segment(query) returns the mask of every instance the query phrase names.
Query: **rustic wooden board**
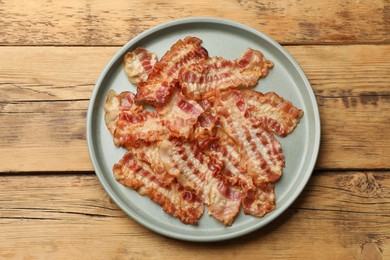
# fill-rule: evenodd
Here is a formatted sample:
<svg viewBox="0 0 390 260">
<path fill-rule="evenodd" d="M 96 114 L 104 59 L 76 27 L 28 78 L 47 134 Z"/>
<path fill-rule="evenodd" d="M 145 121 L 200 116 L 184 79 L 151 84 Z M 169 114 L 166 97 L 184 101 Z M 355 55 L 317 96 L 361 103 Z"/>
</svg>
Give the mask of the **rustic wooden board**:
<svg viewBox="0 0 390 260">
<path fill-rule="evenodd" d="M 180 18 L 199 16 L 218 17 L 237 21 L 253 27 L 267 34 L 284 44 L 353 43 L 390 43 L 389 12 L 389 4 L 387 0 L 349 1 L 328 0 L 324 1 L 303 0 L 299 1 L 226 0 L 210 1 L 206 0 L 194 1 L 175 1 L 161 0 L 141 1 L 113 0 L 108 2 L 94 1 L 61 0 L 53 2 L 49 0 L 37 1 L 1 1 L 0 6 L 0 22 L 1 26 L 0 45 L 121 45 L 139 33 L 159 24 Z"/>
<path fill-rule="evenodd" d="M 87 255 L 94 259 L 133 258 L 152 259 L 181 259 L 191 257 L 201 259 L 213 257 L 235 259 L 244 257 L 251 259 L 261 254 L 263 258 L 282 259 L 344 259 L 386 259 L 390 257 L 390 172 L 323 172 L 314 174 L 307 187 L 296 202 L 283 215 L 268 226 L 244 237 L 221 243 L 195 243 L 183 242 L 163 237 L 144 228 L 122 213 L 107 195 L 94 175 L 37 175 L 1 176 L 0 181 L 0 257 L 20 258 L 63 258 L 70 255 L 82 258 Z"/>
<path fill-rule="evenodd" d="M 37 171 L 85 171 L 92 170 L 85 139 L 86 112 L 95 81 L 108 61 L 118 49 L 117 47 L 0 47 L 0 54 L 0 100 L 0 172 Z M 333 169 L 390 168 L 390 136 L 386 133 L 390 119 L 390 63 L 388 56 L 390 45 L 355 45 L 353 46 L 287 46 L 288 51 L 295 57 L 306 73 L 316 94 L 320 109 L 322 128 L 321 150 L 317 168 Z"/>
</svg>

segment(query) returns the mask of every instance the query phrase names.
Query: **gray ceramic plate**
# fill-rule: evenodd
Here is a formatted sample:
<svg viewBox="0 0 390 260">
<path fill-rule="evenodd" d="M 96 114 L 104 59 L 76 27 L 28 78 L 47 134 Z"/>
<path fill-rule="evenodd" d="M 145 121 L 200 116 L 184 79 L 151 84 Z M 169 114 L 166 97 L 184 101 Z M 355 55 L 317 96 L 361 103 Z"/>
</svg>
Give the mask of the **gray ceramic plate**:
<svg viewBox="0 0 390 260">
<path fill-rule="evenodd" d="M 160 25 L 141 34 L 130 41 L 115 55 L 106 67 L 98 80 L 90 101 L 87 119 L 87 138 L 91 159 L 96 172 L 104 188 L 121 209 L 136 221 L 150 229 L 163 235 L 183 240 L 196 241 L 218 241 L 241 236 L 265 226 L 285 211 L 300 194 L 310 177 L 315 164 L 319 148 L 320 134 L 320 119 L 315 97 L 308 81 L 301 69 L 287 51 L 274 41 L 260 32 L 241 24 L 225 20 L 209 18 L 192 18 L 173 21 Z M 125 150 L 114 146 L 112 137 L 104 123 L 104 111 L 103 106 L 109 89 L 114 89 L 118 92 L 126 90 L 136 91 L 136 87 L 129 83 L 122 67 L 122 59 L 125 53 L 141 46 L 156 53 L 160 57 L 179 39 L 187 36 L 195 36 L 203 40 L 203 45 L 208 51 L 211 56 L 221 56 L 228 59 L 236 58 L 249 47 L 260 50 L 264 53 L 265 57 L 273 61 L 276 65 L 265 79 L 261 79 L 260 86 L 255 89 L 264 92 L 274 91 L 284 98 L 293 102 L 293 104 L 305 112 L 301 122 L 293 133 L 285 138 L 279 138 L 285 155 L 286 165 L 281 179 L 276 186 L 276 209 L 265 217 L 259 218 L 245 215 L 241 212 L 231 227 L 226 227 L 205 213 L 201 219 L 198 225 L 184 225 L 177 219 L 163 212 L 162 208 L 145 197 L 140 196 L 136 192 L 117 183 L 112 174 L 112 167 L 124 154 Z"/>
</svg>

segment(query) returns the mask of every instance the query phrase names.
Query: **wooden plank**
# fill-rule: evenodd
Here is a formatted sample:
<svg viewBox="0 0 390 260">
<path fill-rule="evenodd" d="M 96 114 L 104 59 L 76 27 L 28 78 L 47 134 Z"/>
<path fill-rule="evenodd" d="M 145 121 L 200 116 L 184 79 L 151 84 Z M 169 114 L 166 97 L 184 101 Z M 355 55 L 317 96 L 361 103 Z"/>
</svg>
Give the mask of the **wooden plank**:
<svg viewBox="0 0 390 260">
<path fill-rule="evenodd" d="M 113 47 L 1 47 L 0 74 L 0 148 L 0 172 L 39 171 L 79 171 L 92 170 L 85 139 L 85 116 L 94 83 L 110 58 L 119 48 Z M 387 57 L 390 50 L 390 45 L 357 45 L 355 46 L 288 46 L 288 51 L 295 57 L 306 73 L 316 94 L 320 109 L 322 126 L 322 138 L 320 156 L 316 168 L 332 169 L 347 168 L 390 168 L 390 136 L 386 133 L 390 119 L 390 63 Z"/>
<path fill-rule="evenodd" d="M 262 258 L 287 259 L 388 259 L 390 255 L 390 172 L 321 172 L 313 175 L 306 188 L 297 201 L 280 217 L 266 227 L 241 238 L 218 243 L 193 243 L 179 241 L 163 237 L 148 230 L 125 215 L 111 200 L 93 175 L 27 175 L 1 176 L 0 181 L 0 256 L 19 259 L 66 258 L 70 255 L 83 258 L 87 255 L 94 259 L 133 258 L 151 259 L 216 258 L 233 259 L 242 258 L 255 259 L 261 254 Z"/>
<path fill-rule="evenodd" d="M 348 43 L 386 43 L 390 42 L 389 27 L 389 2 L 385 0 L 351 1 L 339 1 L 335 0 L 317 1 L 306 0 L 298 1 L 230 0 L 171 1 L 165 0 L 138 1 L 116 0 L 108 2 L 87 0 L 83 1 L 69 0 L 62 0 L 53 2 L 45 0 L 17 2 L 11 1 L 2 2 L 0 6 L 0 45 L 122 45 L 130 39 L 142 32 L 159 24 L 180 18 L 199 16 L 204 17 L 215 17 L 233 20 L 246 24 L 267 34 L 283 44 Z"/>
</svg>

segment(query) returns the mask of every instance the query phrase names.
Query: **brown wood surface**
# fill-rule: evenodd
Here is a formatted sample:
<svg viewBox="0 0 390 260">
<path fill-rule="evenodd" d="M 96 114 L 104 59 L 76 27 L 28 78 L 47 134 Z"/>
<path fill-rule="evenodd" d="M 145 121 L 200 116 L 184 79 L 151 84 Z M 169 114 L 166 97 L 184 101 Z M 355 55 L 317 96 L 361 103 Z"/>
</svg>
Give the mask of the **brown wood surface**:
<svg viewBox="0 0 390 260">
<path fill-rule="evenodd" d="M 261 0 L 173 1 L 162 0 L 136 1 L 115 0 L 111 1 L 74 0 L 0 1 L 0 259 L 218 259 L 390 259 L 390 136 L 387 130 L 390 124 L 390 4 L 388 0 L 311 1 L 307 0 L 265 1 Z M 107 63 L 123 44 L 141 32 L 159 24 L 176 19 L 196 16 L 224 18 L 246 24 L 267 34 L 285 46 L 303 69 L 313 87 L 321 114 L 321 146 L 315 172 L 298 200 L 281 216 L 269 225 L 248 235 L 228 241 L 204 244 L 179 241 L 161 236 L 145 228 L 124 214 L 109 197 L 94 174 L 87 148 L 85 133 L 87 107 L 97 78 Z"/>
<path fill-rule="evenodd" d="M 108 197 L 95 176 L 83 175 L 56 175 L 9 176 L 0 178 L 0 195 L 2 207 L 0 209 L 0 256 L 17 258 L 28 257 L 32 259 L 53 258 L 69 256 L 85 258 L 87 251 L 89 259 L 116 259 L 163 259 L 212 258 L 235 259 L 244 257 L 253 259 L 259 254 L 278 259 L 294 258 L 299 259 L 325 258 L 330 259 L 358 259 L 362 257 L 382 257 L 386 259 L 390 257 L 390 239 L 390 172 L 322 172 L 314 174 L 304 192 L 294 204 L 279 218 L 266 227 L 243 237 L 229 241 L 214 243 L 198 243 L 182 242 L 157 235 L 128 218 Z"/>
<path fill-rule="evenodd" d="M 247 0 L 217 0 L 181 1 L 159 0 L 143 1 L 129 0 L 94 1 L 62 0 L 58 1 L 44 0 L 36 1 L 1 1 L 0 6 L 0 22 L 2 26 L 2 32 L 0 36 L 0 44 L 7 45 L 122 45 L 130 39 L 145 30 L 164 22 L 176 19 L 195 16 L 225 18 L 246 24 L 264 32 L 283 44 L 344 43 L 389 43 L 390 39 L 388 22 L 390 17 L 388 0 L 376 0 L 362 1 L 348 0 L 344 1 L 332 0 L 322 1 L 300 0 L 277 1 Z"/>
<path fill-rule="evenodd" d="M 86 114 L 90 96 L 95 82 L 106 63 L 118 49 L 117 47 L 0 47 L 0 56 L 5 57 L 0 62 L 0 70 L 2 74 L 0 81 L 0 117 L 3 122 L 0 126 L 0 172 L 37 171 L 84 171 L 92 170 L 85 139 Z M 287 46 L 288 50 L 296 59 L 306 73 L 315 91 L 321 115 L 322 131 L 321 153 L 316 167 L 325 169 L 390 168 L 390 137 L 387 133 L 388 124 L 382 122 L 390 122 L 390 60 L 388 56 L 390 49 L 388 45 L 349 45 L 345 46 Z M 12 158 L 25 158 L 19 161 Z"/>
</svg>

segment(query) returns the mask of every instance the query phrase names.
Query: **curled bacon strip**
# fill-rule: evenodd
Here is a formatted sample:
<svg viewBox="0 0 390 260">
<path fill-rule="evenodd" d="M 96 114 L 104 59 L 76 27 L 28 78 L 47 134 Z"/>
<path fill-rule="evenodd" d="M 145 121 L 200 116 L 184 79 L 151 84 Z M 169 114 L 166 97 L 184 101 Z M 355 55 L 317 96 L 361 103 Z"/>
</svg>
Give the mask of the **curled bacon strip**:
<svg viewBox="0 0 390 260">
<path fill-rule="evenodd" d="M 133 51 L 126 53 L 123 60 L 124 64 L 124 69 L 127 75 L 130 82 L 134 84 L 141 82 L 146 81 L 154 66 L 157 61 L 157 55 L 151 52 L 139 47 Z"/>
<path fill-rule="evenodd" d="M 130 92 L 124 92 L 117 95 L 114 90 L 110 90 L 106 101 L 105 108 L 106 112 L 105 119 L 106 124 L 110 131 L 114 136 L 114 145 L 127 147 L 138 146 L 165 139 L 171 136 L 188 138 L 193 131 L 193 126 L 197 123 L 197 119 L 203 111 L 202 107 L 194 101 L 186 99 L 181 93 L 180 89 L 174 88 L 172 96 L 164 108 L 159 108 L 151 112 L 145 110 L 143 106 L 137 104 L 134 99 L 134 94 Z"/>
<path fill-rule="evenodd" d="M 159 151 L 160 157 L 166 167 L 167 171 L 176 176 L 179 183 L 189 189 L 194 190 L 197 195 L 201 197 L 205 204 L 208 205 L 208 213 L 226 225 L 231 225 L 239 212 L 241 199 L 241 191 L 236 187 L 232 186 L 219 175 L 219 167 L 218 162 L 213 162 L 205 154 L 201 153 L 196 145 L 187 142 L 183 142 L 178 139 L 163 140 L 159 147 Z"/>
<path fill-rule="evenodd" d="M 275 208 L 274 184 L 270 182 L 258 183 L 254 184 L 251 177 L 246 170 L 245 160 L 242 159 L 237 143 L 222 130 L 220 128 L 217 133 L 216 137 L 207 148 L 203 150 L 211 157 L 216 158 L 224 164 L 221 173 L 228 182 L 232 185 L 238 185 L 241 187 L 242 197 L 242 205 L 245 214 L 261 217 Z"/>
<path fill-rule="evenodd" d="M 134 94 L 130 92 L 124 92 L 117 95 L 114 90 L 110 90 L 104 107 L 106 112 L 105 121 L 107 126 L 114 137 L 114 144 L 117 146 L 138 146 L 150 142 L 161 140 L 169 136 L 169 130 L 162 122 L 158 113 L 154 111 L 152 112 L 146 111 L 143 107 L 136 104 L 134 100 Z"/>
<path fill-rule="evenodd" d="M 140 82 L 138 85 L 136 98 L 138 102 L 143 101 L 152 104 L 156 106 L 160 106 L 165 103 L 170 94 L 172 89 L 177 81 L 179 70 L 184 67 L 188 66 L 202 59 L 208 58 L 207 52 L 201 45 L 202 41 L 200 39 L 193 37 L 187 37 L 183 40 L 180 40 L 174 44 L 168 52 L 154 65 L 153 69 L 148 78 L 145 82 Z"/>
<path fill-rule="evenodd" d="M 220 57 L 215 57 L 200 61 L 197 63 L 182 69 L 179 74 L 179 79 L 184 95 L 195 100 L 207 99 L 214 96 L 216 92 L 230 88 L 244 87 L 245 88 L 256 86 L 260 78 L 266 76 L 269 69 L 273 67 L 273 62 L 266 60 L 261 52 L 252 49 L 248 49 L 237 59 L 232 61 L 224 59 Z"/>
<path fill-rule="evenodd" d="M 300 123 L 300 119 L 303 115 L 303 111 L 293 106 L 292 103 L 280 97 L 274 92 L 263 94 L 259 92 L 251 90 L 242 90 L 240 93 L 245 104 L 247 116 L 256 124 L 260 124 L 265 129 L 273 132 L 283 137 L 284 137 L 293 131 L 295 127 Z"/>
<path fill-rule="evenodd" d="M 185 189 L 179 184 L 175 182 L 167 186 L 164 186 L 160 184 L 152 170 L 147 163 L 138 160 L 133 156 L 131 152 L 127 152 L 119 163 L 115 164 L 113 168 L 114 175 L 117 181 L 124 185 L 135 189 L 139 194 L 147 196 L 162 207 L 165 211 L 175 217 L 179 218 L 183 223 L 190 224 L 196 224 L 204 212 L 204 206 L 203 202 L 199 200 L 195 194 Z"/>
<path fill-rule="evenodd" d="M 239 146 L 242 157 L 246 159 L 246 169 L 253 179 L 255 185 L 265 182 L 273 182 L 279 179 L 282 173 L 282 169 L 284 166 L 284 156 L 279 141 L 270 133 L 259 126 L 254 126 L 250 120 L 245 117 L 245 103 L 242 103 L 240 92 L 236 90 L 224 92 L 221 97 L 217 99 L 215 108 L 216 112 L 220 117 L 220 122 L 226 133 L 230 135 L 235 140 Z"/>
</svg>

